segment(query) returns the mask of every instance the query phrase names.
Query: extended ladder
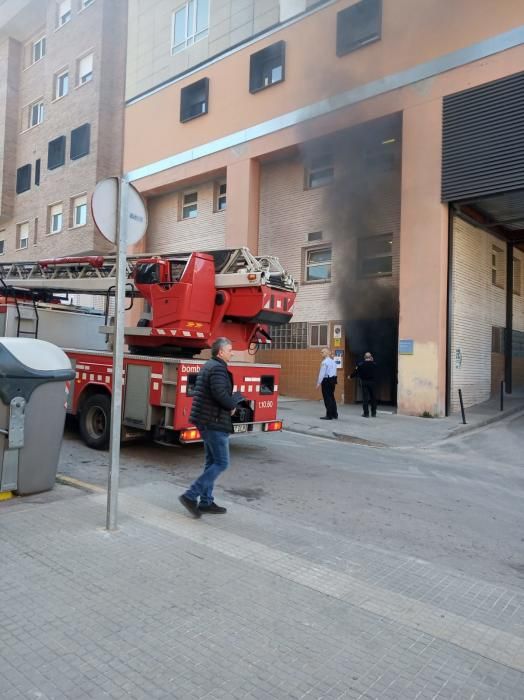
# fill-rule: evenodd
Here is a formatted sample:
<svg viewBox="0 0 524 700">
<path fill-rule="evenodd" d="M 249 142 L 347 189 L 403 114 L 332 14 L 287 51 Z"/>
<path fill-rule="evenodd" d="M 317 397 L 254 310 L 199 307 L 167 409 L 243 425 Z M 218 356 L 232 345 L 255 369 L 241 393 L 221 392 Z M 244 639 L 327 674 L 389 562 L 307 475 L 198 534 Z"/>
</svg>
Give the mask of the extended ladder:
<svg viewBox="0 0 524 700">
<path fill-rule="evenodd" d="M 0 279 L 4 285 L 13 289 L 37 289 L 55 293 L 69 293 L 106 294 L 114 288 L 116 281 L 116 257 L 112 256 L 92 255 L 94 256 L 67 257 L 28 262 L 0 262 Z M 215 259 L 217 288 L 253 286 L 253 274 L 258 283 L 294 291 L 298 288 L 295 281 L 283 268 L 276 257 L 268 256 L 253 256 L 247 248 L 210 251 Z M 131 297 L 136 291 L 133 280 L 133 272 L 137 261 L 152 258 L 159 258 L 186 264 L 191 253 L 181 254 L 143 254 L 127 256 L 126 283 L 126 294 Z"/>
</svg>

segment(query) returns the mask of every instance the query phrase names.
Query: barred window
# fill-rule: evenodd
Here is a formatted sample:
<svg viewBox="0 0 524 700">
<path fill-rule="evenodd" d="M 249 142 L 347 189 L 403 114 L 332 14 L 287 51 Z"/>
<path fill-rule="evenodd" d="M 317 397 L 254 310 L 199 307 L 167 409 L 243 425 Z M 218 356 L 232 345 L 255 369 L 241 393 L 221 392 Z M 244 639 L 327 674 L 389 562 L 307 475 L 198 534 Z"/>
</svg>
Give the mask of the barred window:
<svg viewBox="0 0 524 700">
<path fill-rule="evenodd" d="M 308 326 L 307 322 L 296 322 L 283 325 L 274 326 L 270 326 L 269 332 L 272 339 L 272 343 L 267 345 L 267 349 L 306 349 L 308 345 Z"/>
</svg>

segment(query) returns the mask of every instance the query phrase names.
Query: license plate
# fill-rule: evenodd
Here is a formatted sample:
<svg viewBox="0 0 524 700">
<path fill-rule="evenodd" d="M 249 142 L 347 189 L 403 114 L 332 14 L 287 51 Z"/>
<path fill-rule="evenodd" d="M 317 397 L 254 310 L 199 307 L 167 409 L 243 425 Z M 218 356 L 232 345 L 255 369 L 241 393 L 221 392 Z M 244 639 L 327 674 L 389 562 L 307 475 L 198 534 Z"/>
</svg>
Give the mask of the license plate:
<svg viewBox="0 0 524 700">
<path fill-rule="evenodd" d="M 242 433 L 247 432 L 247 430 L 248 426 L 245 424 L 236 424 L 233 426 L 235 434 L 236 433 Z"/>
</svg>

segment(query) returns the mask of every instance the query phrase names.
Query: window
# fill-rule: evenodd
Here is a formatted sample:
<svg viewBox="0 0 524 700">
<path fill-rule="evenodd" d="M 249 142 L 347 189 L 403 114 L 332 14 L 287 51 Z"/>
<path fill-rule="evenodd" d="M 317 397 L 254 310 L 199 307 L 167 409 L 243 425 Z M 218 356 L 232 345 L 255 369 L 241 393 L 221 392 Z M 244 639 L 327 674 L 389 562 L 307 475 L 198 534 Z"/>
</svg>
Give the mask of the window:
<svg viewBox="0 0 524 700">
<path fill-rule="evenodd" d="M 36 217 L 34 223 L 34 228 L 33 245 L 37 245 L 38 239 L 38 224 L 39 222 L 38 217 Z"/>
<path fill-rule="evenodd" d="M 77 85 L 80 86 L 85 84 L 92 80 L 93 76 L 93 55 L 92 53 L 85 56 L 78 60 L 77 65 Z"/>
<path fill-rule="evenodd" d="M 29 105 L 27 109 L 27 121 L 24 127 L 28 129 L 38 125 L 43 121 L 44 115 L 44 104 L 42 99 L 40 99 Z"/>
<path fill-rule="evenodd" d="M 173 13 L 172 40 L 172 54 L 179 52 L 208 35 L 209 19 L 209 0 L 190 0 Z"/>
<path fill-rule="evenodd" d="M 28 248 L 29 234 L 29 222 L 25 222 L 17 225 L 17 249 L 24 249 Z"/>
<path fill-rule="evenodd" d="M 321 155 L 311 158 L 309 165 L 306 169 L 305 176 L 305 184 L 307 189 L 312 189 L 328 185 L 334 180 L 334 168 L 332 156 L 328 154 Z"/>
<path fill-rule="evenodd" d="M 48 170 L 52 170 L 64 165 L 65 160 L 66 136 L 61 136 L 48 143 Z"/>
<path fill-rule="evenodd" d="M 328 344 L 328 332 L 329 324 L 325 323 L 317 323 L 313 324 L 310 324 L 309 331 L 309 345 L 312 347 L 326 347 Z"/>
<path fill-rule="evenodd" d="M 505 328 L 501 327 L 492 327 L 492 353 L 505 353 Z"/>
<path fill-rule="evenodd" d="M 209 82 L 208 78 L 204 78 L 186 87 L 182 88 L 181 92 L 180 115 L 180 121 L 185 122 L 202 115 L 208 113 L 208 102 Z"/>
<path fill-rule="evenodd" d="M 71 0 L 64 0 L 57 3 L 57 27 L 61 27 L 71 20 Z"/>
<path fill-rule="evenodd" d="M 32 43 L 31 48 L 31 63 L 35 63 L 45 56 L 46 52 L 46 37 L 44 36 Z"/>
<path fill-rule="evenodd" d="M 369 277 L 392 276 L 392 234 L 386 235 L 358 239 L 358 273 L 359 277 Z"/>
<path fill-rule="evenodd" d="M 77 160 L 89 154 L 90 150 L 90 124 L 85 124 L 71 131 L 70 156 L 71 160 Z"/>
<path fill-rule="evenodd" d="M 60 73 L 55 76 L 55 83 L 54 98 L 58 99 L 67 95 L 69 91 L 69 75 L 67 70 Z"/>
<path fill-rule="evenodd" d="M 305 249 L 305 267 L 304 282 L 327 282 L 331 280 L 331 256 L 332 258 L 331 246 L 326 246 L 321 248 Z"/>
<path fill-rule="evenodd" d="M 307 322 L 292 322 L 287 324 L 275 326 L 270 326 L 269 333 L 272 340 L 270 344 L 264 344 L 259 347 L 262 349 L 285 349 L 287 350 L 306 349 L 308 345 L 308 326 Z"/>
<path fill-rule="evenodd" d="M 62 203 L 58 203 L 49 207 L 49 233 L 54 234 L 58 233 L 62 230 L 63 222 L 63 212 Z"/>
<path fill-rule="evenodd" d="M 87 195 L 83 195 L 77 197 L 73 199 L 73 220 L 72 224 L 74 228 L 86 225 L 87 221 Z"/>
<path fill-rule="evenodd" d="M 82 9 L 84 9 L 88 7 L 92 4 L 93 4 L 94 0 L 82 0 Z"/>
<path fill-rule="evenodd" d="M 192 192 L 190 193 L 186 193 L 183 195 L 182 210 L 182 219 L 186 219 L 195 218 L 197 215 L 197 202 L 198 196 L 197 192 Z"/>
<path fill-rule="evenodd" d="M 521 296 L 521 260 L 517 258 L 513 257 L 513 294 Z"/>
<path fill-rule="evenodd" d="M 272 85 L 283 81 L 285 76 L 285 41 L 280 41 L 257 52 L 251 55 L 250 60 L 250 82 L 249 89 L 252 94 Z"/>
<path fill-rule="evenodd" d="M 27 191 L 31 188 L 31 164 L 27 164 L 17 169 L 16 191 L 17 195 Z"/>
<path fill-rule="evenodd" d="M 337 56 L 342 56 L 381 38 L 382 8 L 382 0 L 361 0 L 361 1 L 337 13 L 337 26 L 336 49 Z"/>
<path fill-rule="evenodd" d="M 215 211 L 217 212 L 224 211 L 227 206 L 227 186 L 226 181 L 222 183 L 217 183 L 215 191 Z"/>
<path fill-rule="evenodd" d="M 492 284 L 504 290 L 504 251 L 497 246 L 493 245 L 492 248 Z"/>
<path fill-rule="evenodd" d="M 2 238 L 0 238 L 0 255 L 4 255 L 5 251 L 5 240 Z M 1 231 L 0 234 L 1 236 L 5 235 L 5 231 Z"/>
<path fill-rule="evenodd" d="M 313 242 L 317 241 L 322 240 L 322 233 L 323 232 L 320 231 L 316 232 L 312 232 L 308 234 L 307 238 L 308 242 Z"/>
<path fill-rule="evenodd" d="M 34 183 L 36 187 L 40 185 L 40 179 L 41 163 L 41 159 L 37 159 L 35 162 L 35 179 Z"/>
</svg>

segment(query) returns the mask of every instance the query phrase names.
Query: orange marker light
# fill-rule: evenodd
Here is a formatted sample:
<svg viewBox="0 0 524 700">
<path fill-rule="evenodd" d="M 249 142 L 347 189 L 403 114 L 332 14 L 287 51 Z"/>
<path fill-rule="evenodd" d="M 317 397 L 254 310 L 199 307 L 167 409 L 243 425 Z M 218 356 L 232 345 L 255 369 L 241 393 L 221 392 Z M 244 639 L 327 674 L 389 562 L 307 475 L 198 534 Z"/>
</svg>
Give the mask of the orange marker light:
<svg viewBox="0 0 524 700">
<path fill-rule="evenodd" d="M 201 440 L 201 436 L 199 430 L 195 428 L 186 429 L 180 432 L 180 440 L 183 442 L 188 442 Z"/>
<path fill-rule="evenodd" d="M 277 431 L 281 431 L 283 426 L 282 421 L 278 420 L 277 421 L 273 421 L 269 422 L 264 425 L 264 431 L 268 432 Z"/>
</svg>

